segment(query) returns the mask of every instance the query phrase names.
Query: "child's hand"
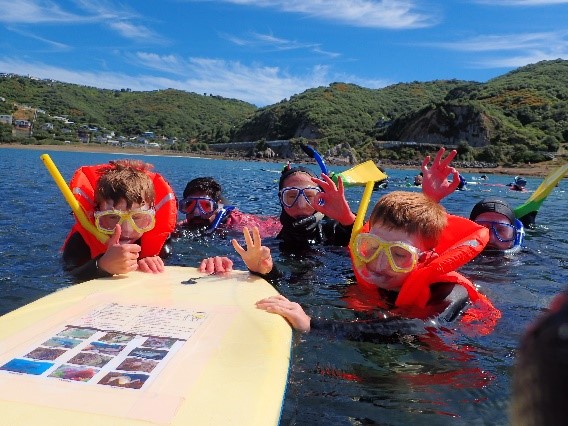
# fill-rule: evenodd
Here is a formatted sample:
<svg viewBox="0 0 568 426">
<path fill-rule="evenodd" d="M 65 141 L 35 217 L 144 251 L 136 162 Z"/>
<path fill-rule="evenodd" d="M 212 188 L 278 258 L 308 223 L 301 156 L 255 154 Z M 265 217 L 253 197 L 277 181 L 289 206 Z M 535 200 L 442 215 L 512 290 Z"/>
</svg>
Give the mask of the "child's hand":
<svg viewBox="0 0 568 426">
<path fill-rule="evenodd" d="M 163 260 L 160 256 L 151 256 L 153 257 L 148 257 L 138 260 L 138 270 L 142 272 L 153 273 L 160 273 L 165 271 L 165 266 Z"/>
<path fill-rule="evenodd" d="M 117 224 L 113 233 L 107 243 L 107 249 L 105 253 L 97 262 L 99 268 L 111 274 L 126 274 L 137 269 L 138 267 L 138 259 L 141 248 L 138 244 L 120 244 L 121 231 L 121 227 Z"/>
<path fill-rule="evenodd" d="M 303 332 L 310 332 L 310 318 L 298 303 L 291 302 L 282 295 L 277 296 L 273 296 L 256 302 L 256 307 L 265 311 L 281 315 L 290 323 L 293 328 Z"/>
<path fill-rule="evenodd" d="M 341 177 L 338 177 L 338 185 L 336 186 L 332 179 L 328 176 L 322 173 L 321 175 L 321 179 L 316 178 L 312 178 L 313 182 L 322 188 L 323 192 L 319 193 L 313 206 L 314 209 L 346 226 L 352 225 L 354 222 L 356 217 L 351 210 L 344 194 L 344 187 Z M 320 199 L 322 203 L 320 204 Z"/>
<path fill-rule="evenodd" d="M 209 274 L 214 274 L 226 272 L 231 272 L 233 269 L 233 261 L 227 257 L 223 256 L 217 256 L 213 257 L 204 258 L 199 265 L 199 272 L 203 272 Z"/>
<path fill-rule="evenodd" d="M 244 248 L 234 239 L 232 241 L 233 246 L 237 252 L 241 257 L 250 271 L 266 275 L 273 269 L 273 262 L 269 248 L 261 245 L 260 233 L 258 227 L 254 227 L 253 230 L 254 242 L 251 236 L 248 228 L 244 226 L 243 231 L 246 244 L 246 249 Z"/>
<path fill-rule="evenodd" d="M 215 257 L 206 258 L 202 260 L 199 267 L 199 271 L 203 273 L 208 273 L 208 274 L 229 272 L 232 271 L 233 263 L 228 257 L 215 256 Z"/>
<path fill-rule="evenodd" d="M 460 181 L 458 172 L 455 168 L 448 166 L 457 154 L 457 150 L 452 150 L 444 160 L 441 159 L 446 149 L 442 147 L 438 152 L 430 168 L 427 167 L 430 161 L 430 156 L 426 157 L 422 164 L 423 179 L 422 188 L 423 193 L 430 198 L 439 203 L 443 198 L 455 191 L 458 186 Z M 447 178 L 449 174 L 453 174 L 453 179 L 450 183 Z"/>
</svg>

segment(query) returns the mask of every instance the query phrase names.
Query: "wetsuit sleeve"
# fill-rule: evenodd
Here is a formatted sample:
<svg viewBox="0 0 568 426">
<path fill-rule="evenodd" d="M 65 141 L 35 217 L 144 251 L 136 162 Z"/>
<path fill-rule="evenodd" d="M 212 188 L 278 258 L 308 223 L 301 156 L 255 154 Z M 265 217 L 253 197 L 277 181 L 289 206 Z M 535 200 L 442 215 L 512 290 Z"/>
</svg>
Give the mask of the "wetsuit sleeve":
<svg viewBox="0 0 568 426">
<path fill-rule="evenodd" d="M 272 285 L 275 286 L 278 284 L 278 280 L 282 277 L 282 273 L 279 270 L 275 264 L 274 263 L 272 270 L 267 274 L 263 274 L 249 270 L 250 273 L 257 276 L 261 277 Z"/>
<path fill-rule="evenodd" d="M 69 273 L 79 282 L 81 282 L 93 279 L 111 276 L 111 274 L 99 268 L 98 267 L 98 259 L 103 255 L 96 257 L 98 258 L 91 259 L 90 254 L 90 249 L 80 234 L 76 231 L 68 240 L 63 252 L 62 258 L 64 270 Z"/>
<path fill-rule="evenodd" d="M 312 318 L 310 324 L 310 331 L 314 333 L 333 337 L 339 339 L 343 339 L 355 341 L 361 341 L 378 343 L 383 342 L 390 342 L 399 340 L 402 336 L 422 334 L 426 332 L 424 320 L 396 317 L 389 317 L 378 319 L 350 321 L 341 321 L 318 318 Z M 436 326 L 429 322 L 428 326 Z"/>
</svg>

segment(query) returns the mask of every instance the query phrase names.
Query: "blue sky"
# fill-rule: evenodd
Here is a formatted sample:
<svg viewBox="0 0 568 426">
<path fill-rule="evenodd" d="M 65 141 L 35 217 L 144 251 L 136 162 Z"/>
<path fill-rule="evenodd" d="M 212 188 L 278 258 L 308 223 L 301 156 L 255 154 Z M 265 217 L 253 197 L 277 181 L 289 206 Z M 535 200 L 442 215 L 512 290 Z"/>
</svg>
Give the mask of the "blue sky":
<svg viewBox="0 0 568 426">
<path fill-rule="evenodd" d="M 518 67 L 543 60 L 568 59 L 568 0 L 210 0 L 138 0 L 129 2 L 84 0 L 53 1 L 45 0 L 0 0 L 0 71 L 109 89 L 129 88 L 138 92 L 170 88 L 239 99 L 260 106 L 270 105 L 311 88 L 345 81 L 369 88 L 379 88 L 403 82 L 457 79 L 484 82 Z"/>
</svg>

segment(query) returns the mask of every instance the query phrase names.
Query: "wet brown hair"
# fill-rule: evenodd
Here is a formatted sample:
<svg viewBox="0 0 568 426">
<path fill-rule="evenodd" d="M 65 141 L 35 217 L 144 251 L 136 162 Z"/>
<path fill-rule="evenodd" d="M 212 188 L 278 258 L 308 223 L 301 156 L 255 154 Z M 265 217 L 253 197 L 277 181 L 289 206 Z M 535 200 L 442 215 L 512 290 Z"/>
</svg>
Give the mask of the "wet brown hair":
<svg viewBox="0 0 568 426">
<path fill-rule="evenodd" d="M 110 161 L 108 167 L 104 169 L 97 185 L 95 192 L 95 202 L 97 206 L 104 200 L 112 200 L 116 205 L 121 199 L 125 200 L 129 209 L 134 203 L 152 205 L 154 204 L 155 196 L 155 191 L 153 183 L 150 177 L 146 172 L 153 168 L 152 164 L 145 163 L 139 160 L 127 160 Z"/>
<path fill-rule="evenodd" d="M 185 188 L 183 193 L 183 197 L 185 198 L 194 194 L 198 193 L 202 193 L 206 195 L 215 201 L 220 202 L 222 201 L 222 187 L 214 178 L 210 177 L 198 177 L 188 182 Z"/>
<path fill-rule="evenodd" d="M 371 214 L 369 221 L 371 226 L 377 223 L 381 223 L 386 227 L 390 229 L 398 229 L 403 230 L 410 235 L 414 235 L 418 234 L 428 246 L 432 248 L 436 245 L 447 223 L 446 214 L 445 209 L 438 203 L 421 193 L 416 192 L 394 191 L 380 198 L 375 206 Z"/>
</svg>

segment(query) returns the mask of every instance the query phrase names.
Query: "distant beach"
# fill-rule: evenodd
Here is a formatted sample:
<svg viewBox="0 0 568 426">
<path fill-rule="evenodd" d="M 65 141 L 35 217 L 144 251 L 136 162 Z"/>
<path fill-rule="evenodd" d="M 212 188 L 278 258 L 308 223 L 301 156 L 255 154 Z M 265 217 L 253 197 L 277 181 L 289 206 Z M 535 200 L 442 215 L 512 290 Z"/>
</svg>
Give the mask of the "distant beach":
<svg viewBox="0 0 568 426">
<path fill-rule="evenodd" d="M 0 148 L 27 149 L 42 151 L 94 152 L 146 155 L 151 156 L 157 155 L 162 156 L 178 156 L 200 158 L 238 160 L 261 162 L 268 162 L 285 163 L 288 159 L 263 159 L 240 156 L 228 156 L 223 154 L 205 153 L 194 153 L 156 149 L 149 149 L 128 147 L 124 148 L 118 147 L 112 147 L 96 144 L 39 145 L 19 144 L 0 144 Z M 479 175 L 488 174 L 495 174 L 516 176 L 517 175 L 523 176 L 544 177 L 552 170 L 565 162 L 558 161 L 551 161 L 541 163 L 531 164 L 515 167 L 505 167 L 501 166 L 494 168 L 459 168 L 460 173 L 465 174 L 475 174 Z M 420 171 L 420 165 L 409 165 L 391 164 L 383 161 L 380 165 L 386 168 L 390 168 Z M 309 164 L 310 160 L 307 157 L 304 162 Z"/>
</svg>

